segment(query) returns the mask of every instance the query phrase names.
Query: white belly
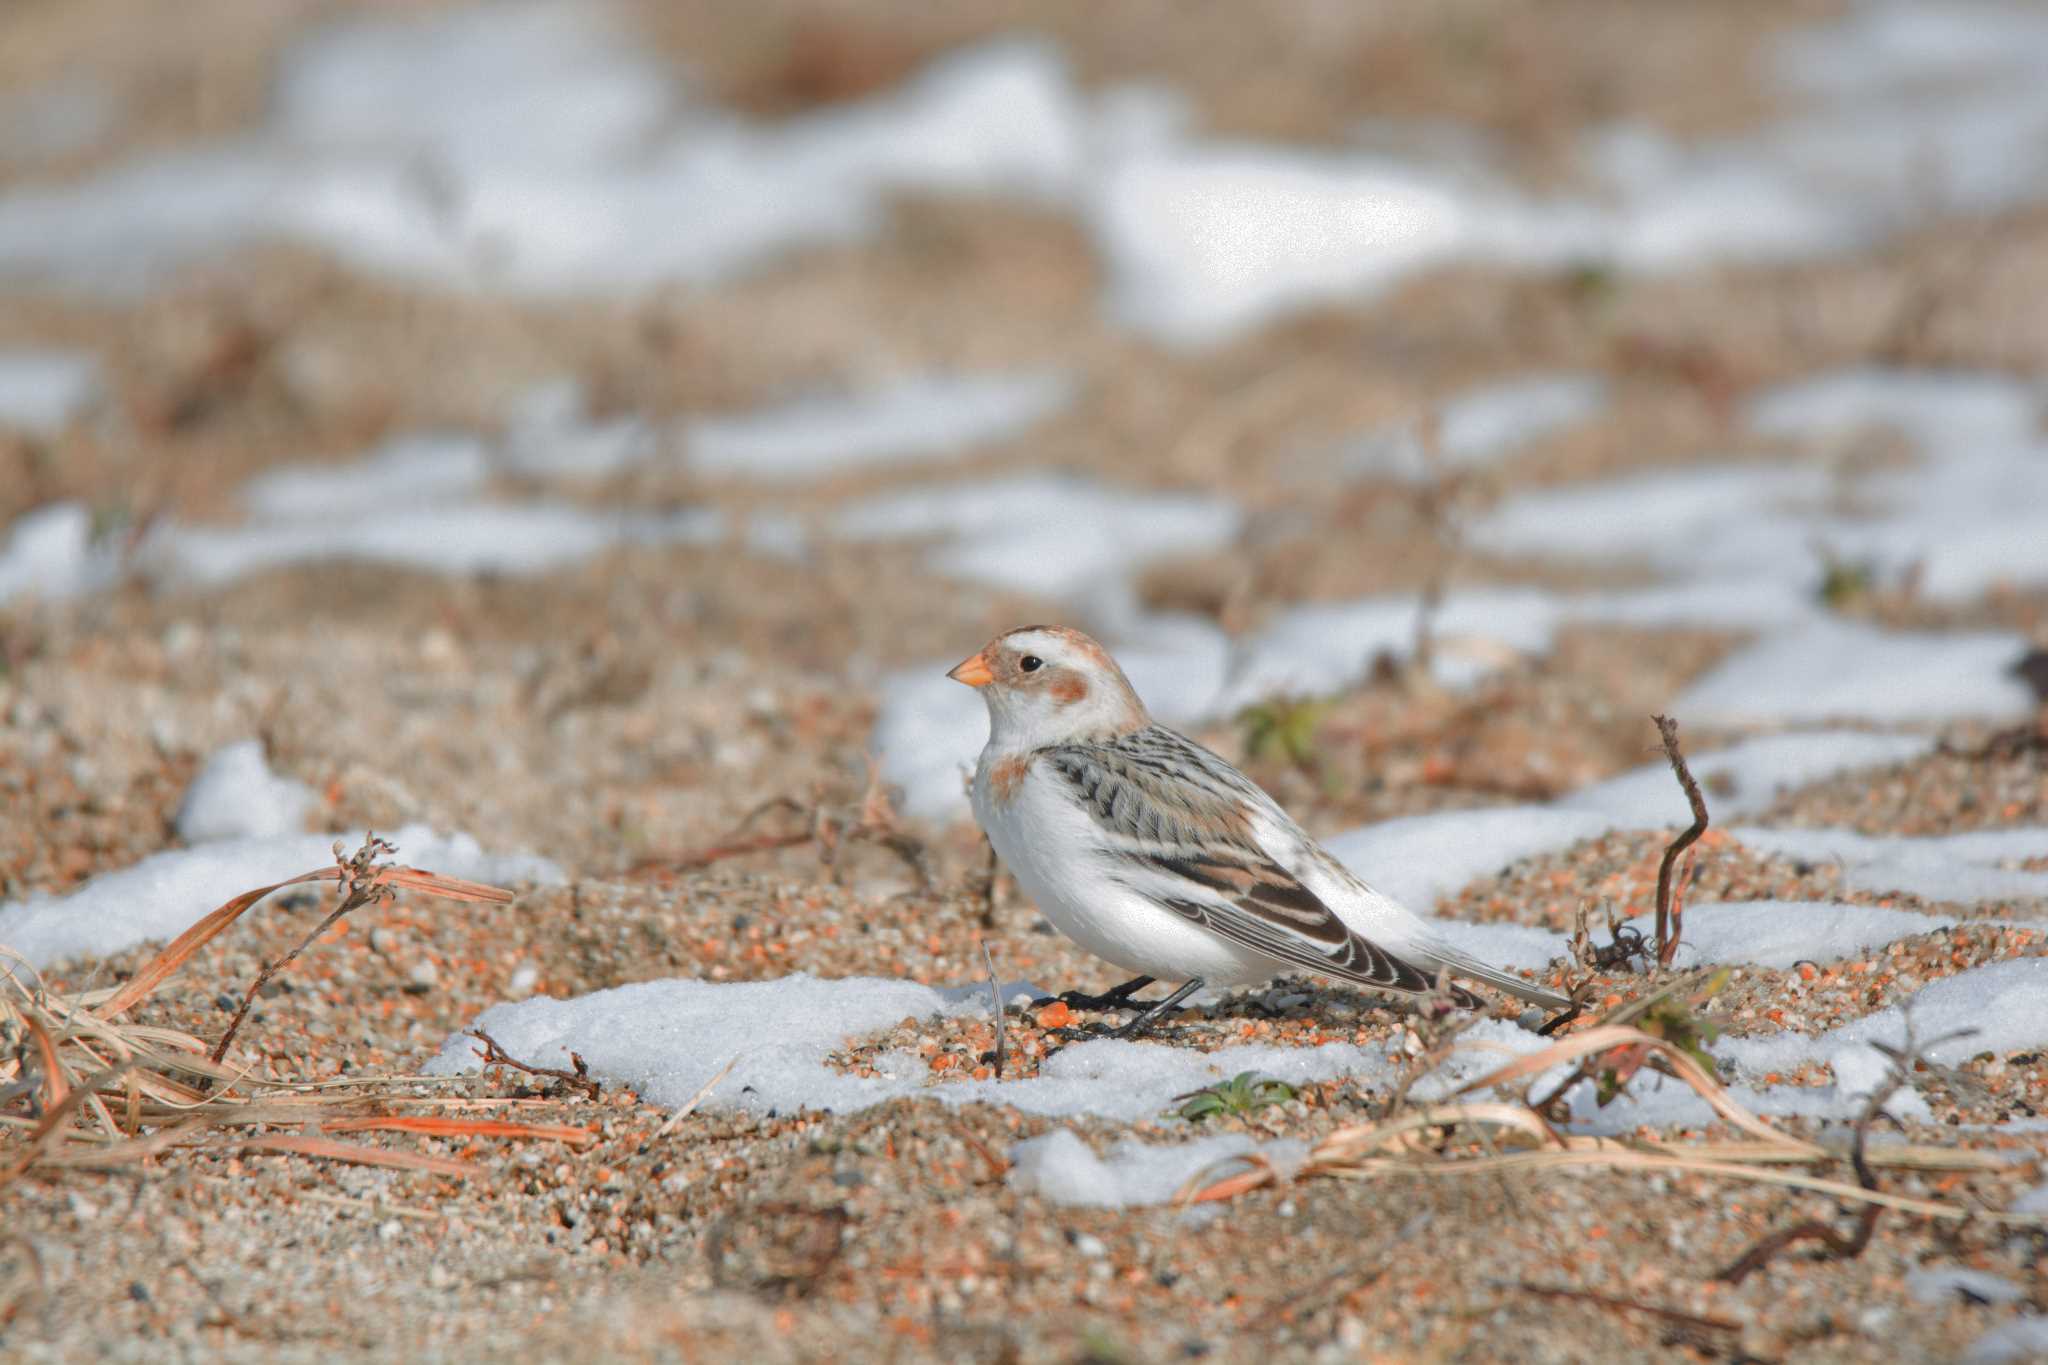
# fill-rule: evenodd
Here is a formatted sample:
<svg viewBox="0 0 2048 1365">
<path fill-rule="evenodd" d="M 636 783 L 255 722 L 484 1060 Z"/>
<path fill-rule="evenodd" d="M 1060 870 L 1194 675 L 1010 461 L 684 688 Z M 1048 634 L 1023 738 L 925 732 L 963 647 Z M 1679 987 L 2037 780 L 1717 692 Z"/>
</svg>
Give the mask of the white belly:
<svg viewBox="0 0 2048 1365">
<path fill-rule="evenodd" d="M 972 800 L 977 818 L 1012 875 L 1054 926 L 1090 952 L 1130 972 L 1173 982 L 1199 978 L 1213 986 L 1232 986 L 1267 980 L 1287 964 L 1215 935 L 1119 883 L 1087 811 L 1071 798 L 1057 776 L 1034 765 L 1006 801 L 996 802 L 989 788 L 990 759 L 985 754 L 975 777 Z"/>
</svg>

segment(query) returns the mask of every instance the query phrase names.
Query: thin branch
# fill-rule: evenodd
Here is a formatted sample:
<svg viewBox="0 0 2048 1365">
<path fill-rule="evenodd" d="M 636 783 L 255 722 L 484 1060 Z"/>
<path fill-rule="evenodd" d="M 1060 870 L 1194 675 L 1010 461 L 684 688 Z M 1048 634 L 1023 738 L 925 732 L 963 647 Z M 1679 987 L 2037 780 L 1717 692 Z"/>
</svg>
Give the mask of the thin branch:
<svg viewBox="0 0 2048 1365">
<path fill-rule="evenodd" d="M 1739 1338 L 1742 1328 L 1740 1323 L 1723 1317 L 1698 1315 L 1598 1292 L 1561 1286 L 1548 1286 L 1525 1280 L 1510 1283 L 1514 1289 L 1543 1297 L 1588 1303 L 1614 1311 L 1648 1315 L 1666 1326 L 1665 1344 L 1682 1344 L 1708 1350 L 1727 1347 L 1731 1335 Z"/>
<path fill-rule="evenodd" d="M 354 855 L 343 857 L 339 840 L 335 845 L 336 862 L 341 872 L 341 896 L 336 908 L 292 950 L 264 967 L 246 993 L 232 1021 L 211 1054 L 213 1063 L 220 1063 L 259 991 L 281 970 L 295 960 L 341 918 L 364 905 L 393 898 L 394 892 L 377 874 L 383 870 L 376 862 L 377 857 L 396 852 L 396 847 L 371 833 Z"/>
<path fill-rule="evenodd" d="M 570 1056 L 574 1071 L 538 1066 L 523 1062 L 509 1055 L 487 1032 L 473 1028 L 465 1032 L 484 1043 L 484 1050 L 474 1050 L 485 1066 L 507 1066 L 524 1073 L 554 1078 L 583 1091 L 593 1102 L 600 1097 L 601 1087 L 599 1082 L 590 1077 L 587 1065 L 578 1053 L 571 1051 Z"/>
<path fill-rule="evenodd" d="M 1736 1285 L 1788 1248 L 1804 1240 L 1822 1241 L 1830 1258 L 1849 1260 L 1860 1256 L 1871 1240 L 1883 1207 L 1875 1203 L 1864 1204 L 1850 1233 L 1846 1236 L 1818 1218 L 1789 1227 L 1761 1239 L 1734 1262 L 1715 1275 L 1714 1279 Z M 1874 1043 L 1893 1063 L 1885 1082 L 1873 1090 L 1855 1125 L 1851 1159 L 1861 1189 L 1874 1193 L 1880 1189 L 1866 1152 L 1868 1128 L 1894 1093 L 1910 1084 L 1910 1077 L 1922 1049 L 1915 1043 L 1911 1014 L 1907 1014 L 1905 1047 L 1897 1049 Z M 1928 1047 L 1976 1033 L 1968 1027 L 1933 1041 Z"/>
<path fill-rule="evenodd" d="M 981 946 L 987 971 L 996 1039 L 994 1059 L 994 1079 L 1001 1080 L 1004 1072 L 1007 1053 L 1006 1032 L 1001 994 L 989 949 L 984 939 Z"/>
<path fill-rule="evenodd" d="M 1706 832 L 1710 820 L 1701 789 L 1689 770 L 1680 748 L 1677 720 L 1660 714 L 1653 718 L 1658 728 L 1664 751 L 1690 806 L 1694 819 L 1692 825 L 1675 837 L 1667 847 L 1660 863 L 1656 896 L 1657 962 L 1662 966 L 1670 966 L 1675 957 L 1682 934 L 1682 903 L 1674 896 L 1673 871 L 1678 858 Z"/>
</svg>

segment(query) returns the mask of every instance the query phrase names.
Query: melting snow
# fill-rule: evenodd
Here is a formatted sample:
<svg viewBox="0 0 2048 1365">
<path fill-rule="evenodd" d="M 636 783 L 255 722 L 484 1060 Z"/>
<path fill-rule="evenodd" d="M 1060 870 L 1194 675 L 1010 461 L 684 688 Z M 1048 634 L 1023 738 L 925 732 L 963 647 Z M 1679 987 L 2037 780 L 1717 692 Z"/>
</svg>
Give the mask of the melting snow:
<svg viewBox="0 0 2048 1365">
<path fill-rule="evenodd" d="M 695 420 L 688 429 L 687 444 L 691 467 L 700 474 L 770 480 L 801 480 L 889 462 L 937 459 L 1020 433 L 1071 405 L 1079 388 L 1073 375 L 1062 372 L 1042 371 L 1017 374 L 924 375 L 844 396 L 811 396 L 756 413 Z"/>
<path fill-rule="evenodd" d="M 275 567 L 336 561 L 373 563 L 452 574 L 537 574 L 585 560 L 621 544 L 713 544 L 723 536 L 723 518 L 715 509 L 699 508 L 666 515 L 593 510 L 567 503 L 539 501 L 514 504 L 478 502 L 396 506 L 347 517 L 316 517 L 270 520 L 239 527 L 162 526 L 142 544 L 142 559 L 172 576 L 211 587 Z"/>
<path fill-rule="evenodd" d="M 928 558 L 932 568 L 949 576 L 996 587 L 1062 597 L 1101 590 L 1148 563 L 1169 556 L 1200 553 L 1229 543 L 1237 535 L 1242 515 L 1230 502 L 1202 495 L 1120 491 L 1084 478 L 1032 473 L 1004 479 L 912 488 L 858 501 L 843 509 L 835 522 L 836 533 L 849 540 L 946 539 Z"/>
<path fill-rule="evenodd" d="M 0 349 L 0 431 L 10 428 L 45 438 L 58 434 L 97 397 L 100 385 L 100 364 L 93 356 L 61 351 Z"/>
<path fill-rule="evenodd" d="M 302 783 L 279 777 L 268 768 L 262 742 L 253 739 L 226 746 L 211 756 L 186 792 L 173 821 L 179 837 L 190 843 L 239 838 L 262 838 L 301 833 L 314 800 L 313 792 Z"/>
<path fill-rule="evenodd" d="M 424 17 L 364 20 L 330 29 L 288 54 L 270 127 L 213 146 L 145 159 L 79 184 L 24 190 L 0 198 L 0 274 L 54 277 L 91 289 L 147 286 L 177 264 L 266 237 L 302 240 L 366 268 L 441 286 L 547 294 L 635 291 L 664 280 L 711 281 L 797 248 L 861 235 L 883 220 L 887 195 L 903 190 L 1044 195 L 1070 192 L 1085 148 L 1085 116 L 1057 54 L 1038 42 L 1000 42 L 945 58 L 894 94 L 768 127 L 695 103 L 675 74 L 638 51 L 600 6 L 528 0 Z"/>
<path fill-rule="evenodd" d="M 64 896 L 37 895 L 0 905 L 0 941 L 38 967 L 85 955 L 107 955 L 148 940 L 169 939 L 236 894 L 334 863 L 332 845 L 338 837 L 348 849 L 361 845 L 364 835 L 360 831 L 338 835 L 289 834 L 220 840 L 155 854 L 128 868 L 104 873 Z M 482 882 L 560 882 L 562 873 L 548 860 L 526 854 L 490 854 L 467 834 L 440 835 L 420 824 L 383 835 L 398 846 L 398 862 Z"/>
<path fill-rule="evenodd" d="M 91 510 L 82 503 L 68 501 L 49 504 L 19 517 L 8 530 L 5 548 L 0 550 L 0 606 L 18 597 L 35 596 L 53 600 L 98 590 L 114 581 L 119 566 L 112 548 L 94 543 Z"/>
<path fill-rule="evenodd" d="M 1127 1138 L 1116 1145 L 1107 1158 L 1099 1157 L 1071 1130 L 1059 1129 L 1011 1146 L 1009 1184 L 1024 1193 L 1035 1194 L 1053 1204 L 1106 1208 L 1127 1208 L 1167 1204 L 1196 1177 L 1209 1181 L 1245 1169 L 1244 1156 L 1256 1154 L 1286 1177 L 1306 1160 L 1307 1144 L 1286 1138 L 1260 1143 L 1240 1134 L 1206 1137 L 1175 1144 L 1150 1144 Z"/>
<path fill-rule="evenodd" d="M 2048 852 L 2048 829 L 2030 828 L 1978 831 L 1943 836 L 1874 836 L 1833 829 L 1737 827 L 1729 832 L 1737 841 L 1761 851 L 1839 869 L 1846 890 L 1906 893 L 1937 901 L 1967 902 L 2048 897 L 2048 872 L 2028 871 L 2012 865 Z"/>
<path fill-rule="evenodd" d="M 637 983 L 566 1000 L 539 998 L 495 1006 L 476 1021 L 512 1053 L 545 1065 L 575 1050 L 599 1074 L 667 1107 L 685 1103 L 735 1055 L 739 1062 L 706 1103 L 712 1108 L 757 1112 L 820 1108 L 846 1113 L 907 1095 L 924 1095 L 952 1104 L 983 1101 L 1053 1116 L 1092 1114 L 1128 1121 L 1157 1117 L 1176 1096 L 1250 1069 L 1294 1084 L 1348 1074 L 1379 1074 L 1384 1060 L 1348 1043 L 1305 1049 L 1246 1046 L 1203 1054 L 1156 1044 L 1103 1039 L 1074 1044 L 1048 1059 L 1034 1078 L 959 1082 L 928 1088 L 926 1060 L 916 1055 L 882 1058 L 883 1074 L 861 1078 L 829 1069 L 824 1058 L 850 1038 L 885 1028 L 906 1017 L 986 1012 L 986 995 L 976 987 L 944 992 L 908 981 L 859 978 L 824 980 L 800 973 L 765 982 L 722 983 L 677 979 Z M 426 1067 L 429 1075 L 478 1071 L 473 1041 L 458 1033 Z"/>
<path fill-rule="evenodd" d="M 2011 719 L 2030 715 L 2036 703 L 2029 687 L 2010 670 L 2028 649 L 2025 638 L 2015 634 L 1890 632 L 1825 617 L 1766 637 L 1732 656 L 1687 687 L 1673 704 L 1674 713 L 1696 724 L 1738 725 L 1856 720 L 1897 723 L 1972 717 Z"/>
<path fill-rule="evenodd" d="M 1744 741 L 1726 748 L 1688 756 L 1688 766 L 1709 794 L 1709 812 L 1717 822 L 1765 810 L 1785 792 L 1846 773 L 1907 762 L 1933 750 L 1933 737 L 1834 730 L 1773 735 Z M 1597 811 L 1636 827 L 1685 826 L 1691 822 L 1690 808 L 1666 761 L 1658 760 L 1619 776 L 1581 788 L 1558 799 L 1557 805 L 1570 809 Z"/>
<path fill-rule="evenodd" d="M 1929 933 L 1957 922 L 1953 917 L 1915 913 L 1882 907 L 1824 902 L 1757 901 L 1753 902 L 1699 902 L 1685 908 L 1678 964 L 1747 964 L 1786 969 L 1805 959 L 1817 962 L 1860 954 L 1910 936 Z M 1654 939 L 1655 913 L 1647 913 L 1630 921 L 1647 938 Z"/>
</svg>

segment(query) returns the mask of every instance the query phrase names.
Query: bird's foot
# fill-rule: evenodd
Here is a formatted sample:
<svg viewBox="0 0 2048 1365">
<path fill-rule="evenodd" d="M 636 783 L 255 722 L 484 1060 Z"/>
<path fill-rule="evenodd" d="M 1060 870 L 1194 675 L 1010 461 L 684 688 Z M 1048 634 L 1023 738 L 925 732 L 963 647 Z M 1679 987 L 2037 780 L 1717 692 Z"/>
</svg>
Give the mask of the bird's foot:
<svg viewBox="0 0 2048 1365">
<path fill-rule="evenodd" d="M 1097 1012 L 1121 1009 L 1145 1010 L 1150 1008 L 1148 1002 L 1132 1000 L 1130 996 L 1154 983 L 1154 977 L 1140 976 L 1100 994 L 1089 994 L 1077 991 L 1066 991 L 1055 997 L 1042 997 L 1032 1002 L 1032 1008 L 1042 1008 L 1055 1003 L 1064 1003 L 1072 1010 L 1079 1012 Z"/>
</svg>

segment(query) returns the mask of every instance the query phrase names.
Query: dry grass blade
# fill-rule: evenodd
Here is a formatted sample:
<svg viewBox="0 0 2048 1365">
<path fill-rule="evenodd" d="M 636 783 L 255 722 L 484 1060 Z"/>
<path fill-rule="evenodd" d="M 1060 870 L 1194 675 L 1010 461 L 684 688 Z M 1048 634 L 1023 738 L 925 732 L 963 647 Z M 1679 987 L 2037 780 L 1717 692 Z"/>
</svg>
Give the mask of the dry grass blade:
<svg viewBox="0 0 2048 1365">
<path fill-rule="evenodd" d="M 1612 1139 L 1561 1132 L 1528 1104 L 1486 1100 L 1439 1104 L 1332 1131 L 1310 1154 L 1299 1175 L 1369 1180 L 1389 1176 L 1465 1176 L 1502 1171 L 1600 1167 L 1726 1178 L 1807 1190 L 1857 1204 L 1955 1220 L 1975 1219 L 2011 1226 L 2048 1227 L 2048 1215 L 2006 1213 L 1880 1191 L 1861 1169 L 1855 1184 L 1778 1168 L 1839 1160 L 1836 1153 L 1782 1133 L 1736 1103 L 1694 1059 L 1674 1045 L 1631 1028 L 1608 1024 L 1554 1043 L 1462 1086 L 1454 1096 L 1499 1086 L 1589 1054 L 1621 1047 L 1644 1049 L 1705 1100 L 1722 1120 L 1752 1136 L 1753 1141 L 1682 1146 L 1629 1144 Z M 1271 1167 L 1260 1165 L 1191 1192 L 1187 1200 L 1197 1203 L 1231 1198 L 1279 1181 Z M 1916 1148 L 1900 1151 L 1901 1164 L 1924 1169 L 1982 1170 L 1988 1166 L 1981 1154 Z M 1444 1145 L 1443 1133 L 1463 1126 L 1479 1129 L 1484 1136 L 1473 1155 L 1451 1154 Z M 1504 1134 L 1528 1144 L 1522 1151 L 1499 1152 L 1497 1138 Z M 1859 1163 L 1881 1164 L 1881 1155 L 1859 1152 Z"/>
<path fill-rule="evenodd" d="M 324 868 L 239 894 L 202 918 L 166 946 L 94 1012 L 104 1019 L 117 1018 L 148 997 L 198 950 L 232 925 L 241 915 L 272 894 L 288 887 L 315 881 L 340 881 L 345 870 L 339 866 Z M 379 869 L 377 884 L 426 892 L 443 898 L 475 903 L 506 904 L 513 899 L 512 891 L 399 865 Z"/>
<path fill-rule="evenodd" d="M 345 1092 L 238 1097 L 228 1093 L 244 1076 L 221 1062 L 233 1025 L 210 1058 L 204 1041 L 176 1029 L 131 1023 L 124 1017 L 176 975 L 196 953 L 269 895 L 295 884 L 329 880 L 341 884 L 339 907 L 299 947 L 270 965 L 244 998 L 243 1013 L 259 988 L 347 910 L 409 890 L 472 903 L 503 904 L 513 899 L 508 890 L 378 861 L 392 846 L 372 836 L 351 858 L 336 849 L 337 865 L 241 893 L 200 918 L 119 988 L 62 993 L 23 984 L 22 975 L 0 963 L 0 1026 L 23 1041 L 13 1055 L 0 1059 L 0 1136 L 15 1144 L 0 1161 L 0 1186 L 36 1168 L 126 1167 L 177 1147 L 212 1144 L 208 1132 L 281 1123 L 317 1125 L 324 1120 L 438 1136 L 534 1137 L 577 1144 L 592 1140 L 584 1128 L 365 1114 L 360 1082 L 338 1088 Z M 443 1158 L 346 1146 L 324 1138 L 260 1135 L 230 1137 L 230 1145 L 461 1175 L 469 1168 Z"/>
<path fill-rule="evenodd" d="M 340 874 L 337 868 L 325 868 L 240 894 L 200 919 L 167 945 L 112 996 L 94 1011 L 104 1019 L 116 1019 L 149 996 L 196 952 L 236 921 L 242 914 L 272 893 L 290 886 L 317 880 L 337 880 Z"/>
<path fill-rule="evenodd" d="M 323 1122 L 322 1132 L 381 1131 L 402 1131 L 441 1137 L 502 1137 L 560 1141 L 573 1145 L 586 1145 L 597 1140 L 597 1133 L 591 1129 L 574 1125 L 532 1124 L 509 1120 L 440 1118 L 429 1116 L 390 1116 Z"/>
<path fill-rule="evenodd" d="M 464 1178 L 474 1173 L 475 1167 L 468 1161 L 413 1152 L 397 1151 L 338 1142 L 318 1137 L 287 1135 L 268 1135 L 245 1139 L 238 1145 L 249 1150 L 272 1151 L 331 1159 L 349 1163 L 419 1171 Z"/>
<path fill-rule="evenodd" d="M 665 1136 L 672 1131 L 700 1105 L 737 1065 L 739 1054 L 735 1054 L 725 1065 L 699 1088 L 686 1103 L 668 1118 L 656 1131 L 653 1136 L 657 1138 Z"/>
</svg>

